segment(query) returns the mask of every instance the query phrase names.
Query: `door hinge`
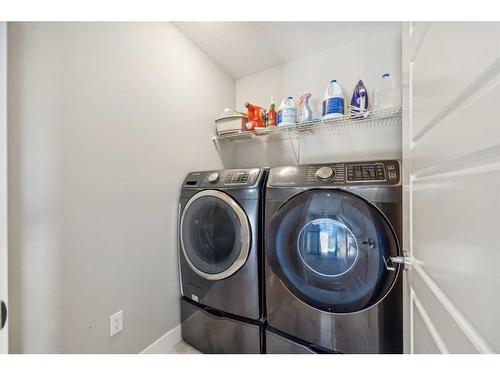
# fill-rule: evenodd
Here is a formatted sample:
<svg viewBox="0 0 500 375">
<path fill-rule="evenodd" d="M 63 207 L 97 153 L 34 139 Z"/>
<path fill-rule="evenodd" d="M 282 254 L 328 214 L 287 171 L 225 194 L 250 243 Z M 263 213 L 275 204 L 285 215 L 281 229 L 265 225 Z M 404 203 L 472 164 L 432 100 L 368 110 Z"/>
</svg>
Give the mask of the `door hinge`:
<svg viewBox="0 0 500 375">
<path fill-rule="evenodd" d="M 392 271 L 396 271 L 396 264 L 400 264 L 403 266 L 403 270 L 409 270 L 411 267 L 414 260 L 414 258 L 409 256 L 407 251 L 403 251 L 403 256 L 400 256 L 390 257 L 387 259 L 384 258 L 384 262 L 387 269 L 387 270 Z"/>
</svg>

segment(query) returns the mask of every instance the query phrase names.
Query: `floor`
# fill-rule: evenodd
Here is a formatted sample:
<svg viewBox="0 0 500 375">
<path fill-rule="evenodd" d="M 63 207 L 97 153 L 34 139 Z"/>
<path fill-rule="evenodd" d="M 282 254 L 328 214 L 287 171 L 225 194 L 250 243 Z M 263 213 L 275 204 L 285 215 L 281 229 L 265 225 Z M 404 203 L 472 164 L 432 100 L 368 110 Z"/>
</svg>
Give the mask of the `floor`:
<svg viewBox="0 0 500 375">
<path fill-rule="evenodd" d="M 167 354 L 202 354 L 201 352 L 196 349 L 185 342 L 181 341 L 175 345 Z"/>
</svg>

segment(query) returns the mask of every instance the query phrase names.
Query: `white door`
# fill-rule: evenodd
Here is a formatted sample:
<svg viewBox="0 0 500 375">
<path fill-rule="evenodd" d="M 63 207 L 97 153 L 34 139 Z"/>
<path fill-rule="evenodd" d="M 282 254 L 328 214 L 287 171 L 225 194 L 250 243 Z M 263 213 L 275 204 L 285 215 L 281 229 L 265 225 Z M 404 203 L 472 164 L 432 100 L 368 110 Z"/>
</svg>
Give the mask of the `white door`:
<svg viewBox="0 0 500 375">
<path fill-rule="evenodd" d="M 407 274 L 408 330 L 405 341 L 407 353 L 483 353 L 500 352 L 500 191 L 500 23 L 411 23 L 403 26 L 403 147 L 405 231 L 404 246 L 414 258 L 413 266 Z"/>
<path fill-rule="evenodd" d="M 6 313 L 7 297 L 7 116 L 6 112 L 7 108 L 7 87 L 6 83 L 7 75 L 7 26 L 5 22 L 0 22 L 0 309 L 0 354 L 8 353 L 8 339 Z"/>
</svg>

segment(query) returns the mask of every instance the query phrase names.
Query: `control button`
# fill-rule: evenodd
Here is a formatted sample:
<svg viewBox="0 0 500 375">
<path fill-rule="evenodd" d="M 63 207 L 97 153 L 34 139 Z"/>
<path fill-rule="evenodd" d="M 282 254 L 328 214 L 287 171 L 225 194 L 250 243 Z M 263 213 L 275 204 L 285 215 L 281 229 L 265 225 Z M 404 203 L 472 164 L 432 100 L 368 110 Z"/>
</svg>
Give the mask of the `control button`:
<svg viewBox="0 0 500 375">
<path fill-rule="evenodd" d="M 211 183 L 215 183 L 219 180 L 220 176 L 221 175 L 217 172 L 213 172 L 215 173 L 211 173 L 208 177 L 208 181 Z"/>
<path fill-rule="evenodd" d="M 389 179 L 396 179 L 397 177 L 396 172 L 394 171 L 389 171 L 388 173 Z"/>
<path fill-rule="evenodd" d="M 395 170 L 395 165 L 390 164 L 392 165 L 387 165 L 387 169 L 390 170 Z"/>
<path fill-rule="evenodd" d="M 258 169 L 254 169 L 248 174 L 249 184 L 253 184 L 259 172 L 259 170 Z"/>
<path fill-rule="evenodd" d="M 333 178 L 335 173 L 332 168 L 328 167 L 321 167 L 316 171 L 315 176 L 318 180 L 326 181 L 331 179 Z"/>
</svg>

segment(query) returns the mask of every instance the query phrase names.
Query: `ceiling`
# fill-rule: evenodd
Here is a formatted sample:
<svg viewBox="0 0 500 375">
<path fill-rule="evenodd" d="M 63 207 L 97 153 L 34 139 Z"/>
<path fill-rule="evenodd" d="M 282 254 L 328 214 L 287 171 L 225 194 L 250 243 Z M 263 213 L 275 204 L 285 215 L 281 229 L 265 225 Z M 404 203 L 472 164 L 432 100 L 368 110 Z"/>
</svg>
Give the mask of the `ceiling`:
<svg viewBox="0 0 500 375">
<path fill-rule="evenodd" d="M 374 22 L 174 22 L 175 26 L 229 74 L 236 79 L 262 71 L 285 62 L 358 40 L 369 35 L 391 29 L 400 28 L 400 23 Z"/>
</svg>

